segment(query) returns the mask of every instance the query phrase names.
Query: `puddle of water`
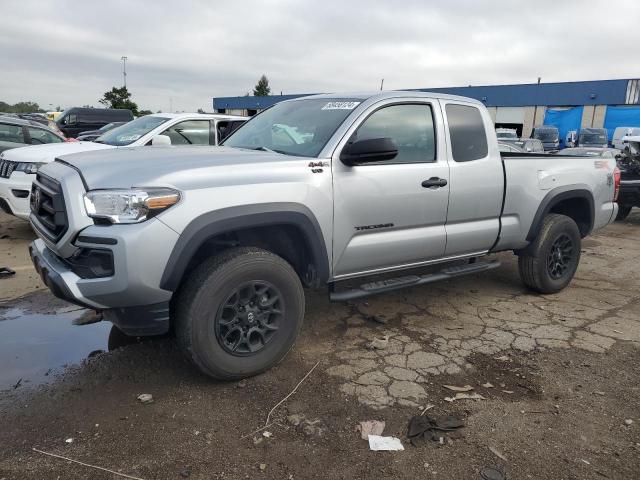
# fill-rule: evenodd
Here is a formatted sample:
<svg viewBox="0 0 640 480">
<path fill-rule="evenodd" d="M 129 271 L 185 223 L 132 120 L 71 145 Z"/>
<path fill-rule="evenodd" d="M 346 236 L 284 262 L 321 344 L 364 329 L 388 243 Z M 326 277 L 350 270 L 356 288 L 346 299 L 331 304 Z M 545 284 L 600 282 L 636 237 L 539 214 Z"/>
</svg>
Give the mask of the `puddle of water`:
<svg viewBox="0 0 640 480">
<path fill-rule="evenodd" d="M 70 364 L 76 364 L 87 358 L 91 352 L 98 350 L 107 351 L 109 346 L 109 336 L 112 325 L 107 322 L 100 322 L 88 325 L 73 325 L 86 311 L 82 310 L 57 312 L 53 314 L 29 314 L 18 308 L 6 310 L 0 310 L 0 390 L 12 389 L 20 386 L 35 385 L 53 380 L 53 374 Z"/>
</svg>

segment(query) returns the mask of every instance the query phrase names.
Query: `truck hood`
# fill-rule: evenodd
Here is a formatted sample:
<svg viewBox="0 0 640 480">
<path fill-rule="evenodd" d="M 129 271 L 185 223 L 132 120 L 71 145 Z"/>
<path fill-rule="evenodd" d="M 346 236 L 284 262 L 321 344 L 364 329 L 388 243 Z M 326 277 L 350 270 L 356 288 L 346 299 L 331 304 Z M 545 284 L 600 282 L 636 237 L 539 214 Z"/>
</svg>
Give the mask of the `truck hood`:
<svg viewBox="0 0 640 480">
<path fill-rule="evenodd" d="M 90 142 L 65 142 L 23 147 L 8 150 L 4 152 L 3 158 L 13 161 L 20 162 L 48 163 L 53 161 L 59 156 L 71 153 L 82 152 L 86 152 L 95 150 L 114 149 L 114 146 Z"/>
<path fill-rule="evenodd" d="M 270 169 L 274 170 L 297 161 L 306 166 L 311 159 L 267 152 L 225 147 L 203 146 L 146 146 L 133 148 L 121 147 L 116 149 L 88 152 L 62 156 L 57 159 L 78 169 L 89 189 L 171 186 L 180 189 L 192 189 L 216 186 L 220 184 L 261 182 L 260 176 L 255 174 L 257 170 Z M 42 171 L 46 173 L 46 165 Z"/>
</svg>

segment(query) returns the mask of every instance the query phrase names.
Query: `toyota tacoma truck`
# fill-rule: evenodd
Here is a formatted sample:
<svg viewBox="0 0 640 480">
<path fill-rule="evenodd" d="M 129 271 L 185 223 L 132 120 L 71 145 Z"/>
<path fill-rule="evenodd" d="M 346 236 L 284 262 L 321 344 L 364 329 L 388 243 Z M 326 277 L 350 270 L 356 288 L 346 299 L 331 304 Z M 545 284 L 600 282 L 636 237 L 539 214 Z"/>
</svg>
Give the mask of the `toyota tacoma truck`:
<svg viewBox="0 0 640 480">
<path fill-rule="evenodd" d="M 30 220 L 39 237 L 29 246 L 33 263 L 47 286 L 57 296 L 99 312 L 126 334 L 138 336 L 173 332 L 188 359 L 203 372 L 217 379 L 236 379 L 260 373 L 280 361 L 292 347 L 302 325 L 305 308 L 304 287 L 327 287 L 331 300 L 343 301 L 497 268 L 499 262 L 482 258 L 497 251 L 515 251 L 523 284 L 540 293 L 555 293 L 568 285 L 578 267 L 582 237 L 612 221 L 618 210 L 615 200 L 619 180 L 614 159 L 550 156 L 522 153 L 500 154 L 490 115 L 482 103 L 467 98 L 418 92 L 385 92 L 372 95 L 319 95 L 281 102 L 255 116 L 226 139 L 222 147 L 171 147 L 106 150 L 64 156 L 40 169 L 32 187 Z"/>
</svg>

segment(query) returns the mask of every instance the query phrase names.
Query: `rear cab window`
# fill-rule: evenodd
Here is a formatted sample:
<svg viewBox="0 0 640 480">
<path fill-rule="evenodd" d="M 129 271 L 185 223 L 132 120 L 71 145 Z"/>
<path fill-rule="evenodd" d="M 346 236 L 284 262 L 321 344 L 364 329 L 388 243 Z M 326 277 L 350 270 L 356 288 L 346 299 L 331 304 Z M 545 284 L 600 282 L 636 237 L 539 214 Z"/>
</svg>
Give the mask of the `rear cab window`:
<svg viewBox="0 0 640 480">
<path fill-rule="evenodd" d="M 488 155 L 488 147 L 486 130 L 480 110 L 476 107 L 467 105 L 448 103 L 445 108 L 447 119 L 453 160 L 457 162 L 465 162 L 477 160 L 484 158 Z"/>
</svg>

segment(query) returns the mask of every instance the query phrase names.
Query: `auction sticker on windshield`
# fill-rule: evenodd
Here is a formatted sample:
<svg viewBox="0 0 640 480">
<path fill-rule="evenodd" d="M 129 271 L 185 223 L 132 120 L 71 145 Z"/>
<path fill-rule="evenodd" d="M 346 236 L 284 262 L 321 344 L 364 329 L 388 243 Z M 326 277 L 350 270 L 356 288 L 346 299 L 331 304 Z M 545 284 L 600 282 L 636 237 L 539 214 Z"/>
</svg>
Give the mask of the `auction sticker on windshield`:
<svg viewBox="0 0 640 480">
<path fill-rule="evenodd" d="M 336 101 L 332 102 L 329 102 L 321 108 L 323 110 L 352 110 L 358 106 L 362 102 L 346 101 Z"/>
</svg>

